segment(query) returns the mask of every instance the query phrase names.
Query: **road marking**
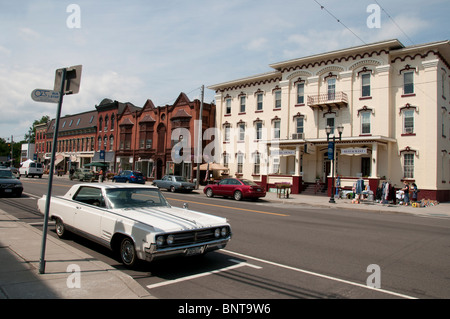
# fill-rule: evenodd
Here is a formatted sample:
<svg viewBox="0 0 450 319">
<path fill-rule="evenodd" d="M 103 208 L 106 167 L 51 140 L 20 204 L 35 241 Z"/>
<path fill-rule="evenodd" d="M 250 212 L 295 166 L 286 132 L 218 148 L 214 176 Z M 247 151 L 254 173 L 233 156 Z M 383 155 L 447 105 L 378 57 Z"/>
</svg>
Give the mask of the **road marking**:
<svg viewBox="0 0 450 319">
<path fill-rule="evenodd" d="M 166 197 L 167 200 L 181 201 L 182 202 L 190 203 L 208 206 L 223 208 L 232 209 L 236 210 L 252 212 L 262 214 L 272 215 L 286 217 L 291 215 L 284 214 L 274 213 L 256 210 L 254 210 L 242 208 L 233 207 L 221 205 L 211 204 L 198 202 L 182 200 L 173 198 Z"/>
<path fill-rule="evenodd" d="M 223 252 L 238 256 L 242 258 L 250 259 L 278 267 L 306 274 L 322 278 L 351 285 L 370 290 L 372 290 L 391 295 L 396 296 L 407 299 L 418 299 L 418 298 L 390 291 L 382 289 L 370 287 L 366 285 L 341 279 L 334 277 L 313 272 L 285 265 L 254 257 L 234 252 L 227 250 L 222 250 Z"/>
<path fill-rule="evenodd" d="M 199 274 L 189 276 L 180 278 L 178 279 L 166 281 L 146 286 L 148 289 L 152 289 L 160 287 L 177 283 L 190 280 L 195 279 L 222 272 L 238 268 L 245 266 L 248 266 L 257 269 L 262 269 L 262 267 L 250 264 L 246 262 L 242 262 L 234 259 L 230 259 L 228 260 L 237 264 L 231 266 L 220 269 Z"/>
</svg>

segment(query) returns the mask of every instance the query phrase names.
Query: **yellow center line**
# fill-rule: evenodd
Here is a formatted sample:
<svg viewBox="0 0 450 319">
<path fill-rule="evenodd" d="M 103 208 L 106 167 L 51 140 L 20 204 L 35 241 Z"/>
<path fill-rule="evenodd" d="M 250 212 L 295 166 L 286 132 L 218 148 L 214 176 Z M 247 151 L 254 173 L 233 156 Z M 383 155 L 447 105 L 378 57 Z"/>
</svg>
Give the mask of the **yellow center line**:
<svg viewBox="0 0 450 319">
<path fill-rule="evenodd" d="M 216 207 L 223 208 L 238 210 L 251 212 L 263 214 L 279 216 L 285 217 L 290 216 L 290 215 L 275 213 L 268 212 L 241 208 L 227 206 L 212 204 L 203 203 L 199 202 L 189 201 L 166 197 L 166 199 L 170 200 L 179 201 L 183 202 L 196 204 L 210 206 Z"/>
</svg>

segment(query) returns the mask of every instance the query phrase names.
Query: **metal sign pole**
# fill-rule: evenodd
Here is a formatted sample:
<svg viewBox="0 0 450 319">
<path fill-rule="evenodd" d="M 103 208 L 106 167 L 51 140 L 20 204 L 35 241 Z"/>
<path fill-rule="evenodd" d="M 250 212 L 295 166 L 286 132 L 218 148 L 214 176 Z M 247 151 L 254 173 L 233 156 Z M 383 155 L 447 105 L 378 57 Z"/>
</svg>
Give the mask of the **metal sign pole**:
<svg viewBox="0 0 450 319">
<path fill-rule="evenodd" d="M 66 77 L 67 68 L 64 68 L 60 70 L 62 73 L 61 78 L 61 82 L 60 93 L 57 111 L 56 118 L 55 127 L 54 131 L 52 149 L 51 160 L 49 172 L 49 178 L 45 209 L 44 220 L 43 234 L 42 241 L 40 262 L 39 271 L 40 275 L 45 273 L 45 256 L 46 242 L 48 227 L 49 212 L 51 197 L 53 177 L 54 169 L 55 157 L 57 145 L 57 140 L 59 128 L 59 123 L 64 93 L 64 88 Z"/>
</svg>

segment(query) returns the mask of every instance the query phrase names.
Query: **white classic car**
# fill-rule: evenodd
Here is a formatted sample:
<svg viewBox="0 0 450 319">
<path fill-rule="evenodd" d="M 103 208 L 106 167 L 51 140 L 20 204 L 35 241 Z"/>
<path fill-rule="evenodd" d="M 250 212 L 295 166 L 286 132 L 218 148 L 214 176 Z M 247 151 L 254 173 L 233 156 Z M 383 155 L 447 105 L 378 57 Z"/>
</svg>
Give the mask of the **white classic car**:
<svg viewBox="0 0 450 319">
<path fill-rule="evenodd" d="M 225 218 L 219 217 L 182 208 L 171 207 L 157 187 L 141 185 L 94 184 L 76 184 L 63 196 L 52 196 L 49 211 L 49 218 L 56 221 L 56 232 L 59 237 L 64 237 L 69 230 L 97 242 L 119 253 L 122 263 L 129 267 L 133 267 L 138 260 L 151 261 L 160 257 L 180 255 L 188 256 L 202 254 L 215 250 L 224 248 L 230 240 L 232 235 L 230 225 Z M 37 201 L 40 213 L 45 214 L 46 194 Z"/>
</svg>

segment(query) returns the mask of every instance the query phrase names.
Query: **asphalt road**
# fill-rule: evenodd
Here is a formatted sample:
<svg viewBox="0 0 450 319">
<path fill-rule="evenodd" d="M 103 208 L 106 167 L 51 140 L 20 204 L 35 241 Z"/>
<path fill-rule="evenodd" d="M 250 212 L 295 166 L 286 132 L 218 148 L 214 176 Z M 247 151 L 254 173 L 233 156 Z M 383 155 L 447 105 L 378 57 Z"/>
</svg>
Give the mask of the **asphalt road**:
<svg viewBox="0 0 450 319">
<path fill-rule="evenodd" d="M 135 271 L 124 268 L 107 249 L 74 235 L 65 242 L 129 274 L 157 298 L 198 299 L 235 299 L 362 298 L 450 298 L 450 253 L 450 221 L 446 220 L 395 214 L 350 210 L 328 209 L 272 203 L 264 200 L 255 202 L 216 198 L 209 199 L 201 193 L 182 194 L 163 191 L 171 205 L 181 207 L 186 201 L 191 209 L 214 214 L 228 218 L 233 228 L 233 238 L 226 249 L 199 257 L 169 259 L 150 263 L 142 263 Z M 43 219 L 36 209 L 36 199 L 47 192 L 47 179 L 21 178 L 26 191 L 22 198 L 0 198 L 0 208 L 37 227 L 42 225 Z M 62 195 L 75 183 L 63 178 L 54 177 L 53 194 Z M 49 235 L 55 236 L 54 227 L 50 227 Z M 378 285 L 376 290 L 367 285 Z"/>
</svg>

